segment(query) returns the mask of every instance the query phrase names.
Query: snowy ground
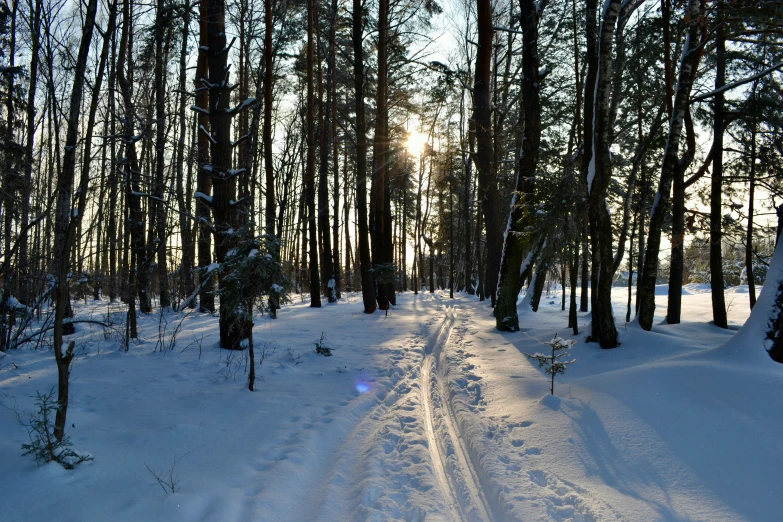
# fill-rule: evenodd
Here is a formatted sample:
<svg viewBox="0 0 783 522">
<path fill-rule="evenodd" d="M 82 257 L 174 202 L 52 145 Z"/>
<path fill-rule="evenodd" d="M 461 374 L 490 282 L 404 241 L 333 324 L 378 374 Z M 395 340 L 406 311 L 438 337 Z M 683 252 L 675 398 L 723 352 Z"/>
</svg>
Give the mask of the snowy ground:
<svg viewBox="0 0 783 522">
<path fill-rule="evenodd" d="M 545 298 L 539 313 L 521 312 L 521 333 L 497 333 L 488 306 L 465 294 L 451 300 L 444 294 L 403 294 L 389 315 L 364 315 L 358 297 L 316 310 L 298 302 L 281 310 L 277 321 L 258 318 L 255 333 L 259 381 L 254 394 L 245 389 L 246 354 L 216 349 L 217 318 L 168 314 L 166 344 L 181 320 L 183 325 L 171 350 L 156 349 L 160 317 L 155 315 L 140 318 L 143 341 L 119 353 L 114 335 L 90 325 L 78 326 L 67 426 L 75 449 L 91 453 L 95 459 L 68 472 L 56 464 L 38 465 L 29 457 L 20 457 L 20 445 L 29 440 L 14 411 L 26 421 L 36 391 L 47 392 L 57 381 L 51 349 L 28 347 L 0 357 L 0 520 L 9 521 L 161 520 L 165 521 L 522 520 L 526 521 L 781 520 L 783 497 L 777 478 L 783 466 L 783 366 L 741 353 L 742 346 L 724 345 L 735 334 L 709 325 L 710 293 L 702 287 L 688 286 L 683 294 L 683 325 L 657 326 L 651 334 L 624 323 L 626 290 L 617 288 L 615 304 L 622 346 L 608 351 L 584 342 L 590 314 L 580 314 L 580 336 L 571 336 L 558 294 Z M 579 340 L 570 353 L 579 360 L 555 384 L 556 397 L 548 396 L 548 378 L 523 354 L 543 351 L 555 333 Z M 729 292 L 731 327 L 738 328 L 748 315 L 746 288 Z M 106 319 L 106 302 L 79 306 L 80 315 Z M 334 356 L 318 356 L 313 350 L 322 333 Z M 665 312 L 665 287 L 658 299 L 658 324 Z"/>
</svg>

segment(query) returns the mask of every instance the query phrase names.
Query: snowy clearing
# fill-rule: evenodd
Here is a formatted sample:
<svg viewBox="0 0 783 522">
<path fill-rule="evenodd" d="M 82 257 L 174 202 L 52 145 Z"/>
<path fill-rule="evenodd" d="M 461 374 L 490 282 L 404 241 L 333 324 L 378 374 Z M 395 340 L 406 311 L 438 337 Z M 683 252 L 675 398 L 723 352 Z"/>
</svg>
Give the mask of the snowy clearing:
<svg viewBox="0 0 783 522">
<path fill-rule="evenodd" d="M 31 457 L 21 457 L 20 444 L 30 441 L 15 412 L 26 422 L 36 391 L 44 393 L 56 385 L 56 369 L 50 348 L 32 346 L 0 356 L 0 512 L 4 521 L 164 520 L 247 521 L 374 520 L 435 521 L 778 520 L 783 503 L 775 478 L 783 466 L 782 367 L 770 360 L 743 356 L 741 347 L 726 344 L 748 315 L 747 287 L 728 290 L 730 331 L 706 323 L 710 308 L 710 289 L 690 284 L 683 290 L 683 325 L 657 325 L 651 333 L 619 322 L 621 347 L 607 351 L 583 342 L 589 330 L 589 314 L 579 314 L 580 335 L 572 336 L 558 295 L 544 296 L 539 312 L 520 311 L 520 333 L 497 333 L 488 305 L 466 295 L 403 293 L 389 315 L 364 315 L 359 297 L 313 310 L 303 301 L 281 309 L 277 320 L 256 318 L 257 392 L 246 391 L 246 353 L 217 349 L 217 317 L 175 313 L 166 314 L 166 351 L 157 346 L 160 315 L 140 316 L 141 342 L 120 353 L 113 334 L 91 324 L 78 324 L 67 432 L 76 451 L 89 452 L 96 459 L 68 472 L 55 463 L 38 466 Z M 524 353 L 542 352 L 555 334 L 578 341 L 570 352 L 578 360 L 555 380 L 555 396 L 548 395 L 549 379 Z M 107 303 L 77 304 L 77 315 L 107 320 Z M 614 289 L 617 321 L 625 316 L 626 289 Z M 313 350 L 322 335 L 333 356 L 324 358 Z M 656 326 L 665 314 L 665 288 L 659 293 Z M 183 322 L 173 347 L 170 334 Z"/>
</svg>

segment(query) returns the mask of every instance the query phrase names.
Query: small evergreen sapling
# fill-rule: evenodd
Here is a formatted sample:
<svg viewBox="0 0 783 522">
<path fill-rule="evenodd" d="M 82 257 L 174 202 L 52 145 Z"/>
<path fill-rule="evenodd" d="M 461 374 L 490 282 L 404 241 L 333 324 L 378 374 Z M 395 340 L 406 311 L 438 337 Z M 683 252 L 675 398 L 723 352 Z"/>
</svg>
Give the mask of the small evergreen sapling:
<svg viewBox="0 0 783 522">
<path fill-rule="evenodd" d="M 544 343 L 551 347 L 552 351 L 551 355 L 546 355 L 538 353 L 532 355 L 525 353 L 528 358 L 534 359 L 539 363 L 539 368 L 545 367 L 545 373 L 551 376 L 550 394 L 554 395 L 554 382 L 556 374 L 564 374 L 567 366 L 577 361 L 575 359 L 566 362 L 559 359 L 569 355 L 568 350 L 577 341 L 573 340 L 568 340 L 561 338 L 556 334 L 551 341 Z"/>
<path fill-rule="evenodd" d="M 222 272 L 221 287 L 216 293 L 221 298 L 221 306 L 234 311 L 232 315 L 237 321 L 230 327 L 241 329 L 243 341 L 241 347 L 247 346 L 250 360 L 248 380 L 248 389 L 253 392 L 255 377 L 255 362 L 252 330 L 254 309 L 264 313 L 270 308 L 275 316 L 280 304 L 287 301 L 287 290 L 293 286 L 285 274 L 281 264 L 271 253 L 279 251 L 279 242 L 274 236 L 265 235 L 258 238 L 246 239 L 236 248 L 229 251 L 224 262 L 218 269 Z"/>
<path fill-rule="evenodd" d="M 54 434 L 53 418 L 60 407 L 58 403 L 54 398 L 54 388 L 48 394 L 42 394 L 36 391 L 35 404 L 38 410 L 30 415 L 29 423 L 25 423 L 19 419 L 20 423 L 26 428 L 31 442 L 20 446 L 23 451 L 22 456 L 33 455 L 37 463 L 47 463 L 53 461 L 58 463 L 68 470 L 83 462 L 94 460 L 90 454 L 79 454 L 71 448 L 72 444 L 68 436 L 63 436 L 62 440 L 57 440 Z"/>
</svg>

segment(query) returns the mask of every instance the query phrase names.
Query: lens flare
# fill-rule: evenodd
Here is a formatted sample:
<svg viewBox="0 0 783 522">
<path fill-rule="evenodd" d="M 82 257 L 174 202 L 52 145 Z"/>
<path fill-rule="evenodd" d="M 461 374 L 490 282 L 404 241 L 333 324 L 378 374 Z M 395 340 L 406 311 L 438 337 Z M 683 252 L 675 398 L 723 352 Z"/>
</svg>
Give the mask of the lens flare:
<svg viewBox="0 0 783 522">
<path fill-rule="evenodd" d="M 364 371 L 353 377 L 354 389 L 360 394 L 364 394 L 370 391 L 372 387 L 374 380 L 371 376 L 367 375 Z"/>
</svg>

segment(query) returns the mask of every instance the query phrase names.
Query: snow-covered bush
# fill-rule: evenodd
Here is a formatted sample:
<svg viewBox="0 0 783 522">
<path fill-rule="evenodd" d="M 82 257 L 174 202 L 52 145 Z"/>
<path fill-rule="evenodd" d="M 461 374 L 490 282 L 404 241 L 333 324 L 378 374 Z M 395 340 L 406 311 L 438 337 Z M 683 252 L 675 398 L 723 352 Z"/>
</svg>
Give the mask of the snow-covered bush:
<svg viewBox="0 0 783 522">
<path fill-rule="evenodd" d="M 575 340 L 568 340 L 561 338 L 556 334 L 552 340 L 544 344 L 550 346 L 552 351 L 551 355 L 547 355 L 538 353 L 532 355 L 525 353 L 528 358 L 534 359 L 538 362 L 539 368 L 545 367 L 545 373 L 551 376 L 550 394 L 554 395 L 554 382 L 556 374 L 564 374 L 568 365 L 576 362 L 576 359 L 565 361 L 559 360 L 570 354 L 566 350 L 575 344 Z"/>
</svg>

